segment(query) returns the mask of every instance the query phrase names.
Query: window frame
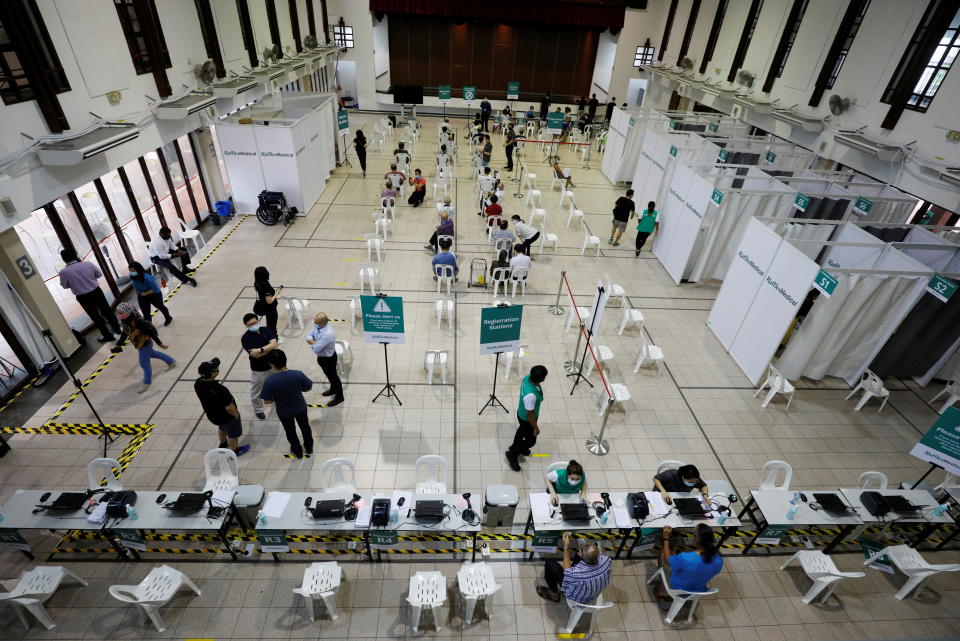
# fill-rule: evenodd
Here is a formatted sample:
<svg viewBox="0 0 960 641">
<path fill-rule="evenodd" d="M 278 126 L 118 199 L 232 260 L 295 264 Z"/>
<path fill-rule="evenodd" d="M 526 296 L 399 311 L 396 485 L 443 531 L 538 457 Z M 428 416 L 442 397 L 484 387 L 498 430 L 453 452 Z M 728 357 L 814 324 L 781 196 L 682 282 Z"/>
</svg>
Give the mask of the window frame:
<svg viewBox="0 0 960 641">
<path fill-rule="evenodd" d="M 719 0 L 716 11 L 700 66 L 698 73 L 705 74 L 709 63 L 712 59 L 717 44 L 727 8 L 730 0 Z"/>
<path fill-rule="evenodd" d="M 199 23 L 207 55 L 214 63 L 217 78 L 223 78 L 227 76 L 221 51 L 214 18 L 211 7 L 210 0 L 195 0 Z"/>
<path fill-rule="evenodd" d="M 241 29 L 241 35 L 244 46 L 248 54 L 248 58 L 251 68 L 255 68 L 259 66 L 259 60 L 257 54 L 257 49 L 253 31 L 249 8 L 247 0 L 235 0 Z"/>
<path fill-rule="evenodd" d="M 920 77 L 905 105 L 906 109 L 922 112 L 926 112 L 939 90 L 946 76 L 960 54 L 960 7 L 958 7 L 956 14 L 950 26 L 939 39 L 937 47 L 932 55 L 925 64 Z M 944 65 L 944 61 L 952 51 L 953 57 L 950 62 Z M 925 98 L 927 104 L 920 104 Z M 932 95 L 928 93 L 933 86 Z M 922 86 L 921 92 L 916 90 Z M 943 42 L 949 38 L 949 42 Z M 942 53 L 938 56 L 942 47 Z M 938 62 L 933 62 L 939 58 Z"/>
<path fill-rule="evenodd" d="M 832 43 L 814 86 L 814 90 L 807 106 L 818 107 L 825 91 L 832 89 L 847 58 L 870 5 L 870 0 L 851 0 L 849 4 Z"/>
<path fill-rule="evenodd" d="M 798 34 L 804 16 L 809 4 L 809 0 L 793 0 L 786 24 L 780 38 L 766 78 L 762 87 L 761 92 L 768 93 L 772 89 L 776 79 L 781 77 L 786 64 Z"/>
<path fill-rule="evenodd" d="M 687 55 L 692 37 L 696 24 L 701 4 L 701 0 L 693 0 L 681 44 L 680 50 L 678 53 L 678 63 Z"/>
<path fill-rule="evenodd" d="M 669 40 L 679 1 L 680 0 L 671 0 L 671 2 L 665 24 L 664 31 L 661 41 L 660 51 L 657 57 L 658 61 L 662 61 L 668 46 Z"/>
<path fill-rule="evenodd" d="M 355 44 L 354 40 L 353 27 L 349 25 L 342 25 L 336 24 L 331 27 L 333 31 L 333 43 L 340 48 L 354 48 Z"/>
<path fill-rule="evenodd" d="M 141 75 L 151 73 L 154 77 L 160 98 L 172 96 L 172 89 L 165 70 L 173 67 L 169 49 L 166 43 L 156 6 L 155 0 L 113 0 L 136 74 Z M 141 47 L 137 40 L 142 40 L 143 46 Z M 133 24 L 134 19 L 137 24 L 136 29 Z"/>
<path fill-rule="evenodd" d="M 652 65 L 656 49 L 654 46 L 640 45 L 636 49 L 633 67 L 639 67 L 645 65 Z"/>
<path fill-rule="evenodd" d="M 727 81 L 733 83 L 745 60 L 748 49 L 754 35 L 765 0 L 752 0 L 741 34 L 737 48 L 727 77 Z"/>
</svg>

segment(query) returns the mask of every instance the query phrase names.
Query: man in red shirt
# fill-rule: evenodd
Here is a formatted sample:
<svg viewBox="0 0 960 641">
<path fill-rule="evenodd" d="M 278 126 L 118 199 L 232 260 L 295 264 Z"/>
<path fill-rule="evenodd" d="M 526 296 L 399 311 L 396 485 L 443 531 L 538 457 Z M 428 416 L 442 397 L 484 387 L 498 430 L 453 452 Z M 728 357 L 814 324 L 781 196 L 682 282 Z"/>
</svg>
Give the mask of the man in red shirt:
<svg viewBox="0 0 960 641">
<path fill-rule="evenodd" d="M 502 208 L 498 203 L 498 197 L 492 194 L 489 198 L 490 204 L 485 208 L 484 212 L 489 225 L 495 224 L 493 217 L 501 217 L 503 212 Z"/>
</svg>

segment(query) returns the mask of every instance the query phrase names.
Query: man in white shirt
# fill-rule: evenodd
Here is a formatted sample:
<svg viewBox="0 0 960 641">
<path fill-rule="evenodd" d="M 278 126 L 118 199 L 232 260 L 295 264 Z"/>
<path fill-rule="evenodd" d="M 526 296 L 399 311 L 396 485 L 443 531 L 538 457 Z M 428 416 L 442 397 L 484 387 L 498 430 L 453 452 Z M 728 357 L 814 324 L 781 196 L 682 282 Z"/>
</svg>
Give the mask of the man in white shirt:
<svg viewBox="0 0 960 641">
<path fill-rule="evenodd" d="M 438 215 L 442 216 L 443 213 L 446 212 L 449 218 L 453 220 L 455 216 L 455 212 L 454 208 L 451 203 L 451 196 L 445 196 L 443 200 L 443 205 L 439 208 Z"/>
<path fill-rule="evenodd" d="M 188 264 L 189 254 L 186 249 L 178 247 L 171 239 L 171 229 L 164 227 L 159 230 L 158 234 L 148 245 L 151 262 L 167 270 L 183 283 L 189 283 L 192 287 L 197 287 L 197 281 L 185 274 L 192 270 Z M 182 271 L 176 268 L 170 260 L 175 257 L 180 257 Z"/>
<path fill-rule="evenodd" d="M 329 407 L 341 404 L 344 401 L 342 383 L 337 372 L 337 356 L 335 347 L 336 339 L 334 331 L 329 325 L 329 319 L 325 313 L 321 312 L 315 315 L 313 328 L 304 338 L 317 358 L 317 362 L 324 374 L 330 382 L 330 388 L 322 393 L 325 396 L 333 396 L 333 399 L 325 407 Z"/>
<path fill-rule="evenodd" d="M 450 156 L 447 152 L 447 147 L 444 143 L 443 145 L 441 145 L 439 153 L 437 155 L 436 160 L 438 168 L 448 168 L 451 164 L 451 160 Z"/>
<path fill-rule="evenodd" d="M 531 258 L 523 252 L 524 250 L 524 246 L 519 244 L 514 247 L 514 255 L 511 259 L 509 265 L 512 273 L 513 272 L 518 269 L 523 269 L 529 271 L 532 265 Z"/>
</svg>

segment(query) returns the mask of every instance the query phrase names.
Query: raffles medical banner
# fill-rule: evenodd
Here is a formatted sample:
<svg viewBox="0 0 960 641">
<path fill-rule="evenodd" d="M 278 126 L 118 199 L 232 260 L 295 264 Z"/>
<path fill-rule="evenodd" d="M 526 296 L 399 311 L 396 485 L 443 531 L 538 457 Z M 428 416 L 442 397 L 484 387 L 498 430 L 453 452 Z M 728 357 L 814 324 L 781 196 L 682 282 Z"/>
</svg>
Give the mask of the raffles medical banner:
<svg viewBox="0 0 960 641">
<path fill-rule="evenodd" d="M 236 211 L 243 213 L 254 213 L 258 206 L 258 194 L 266 188 L 260 162 L 254 127 L 238 125 L 217 125 L 216 129 L 223 156 L 224 163 L 229 176 Z"/>
<path fill-rule="evenodd" d="M 667 229 L 664 241 L 654 245 L 654 252 L 674 281 L 678 285 L 689 273 L 690 256 L 699 238 L 704 217 L 711 213 L 709 209 L 715 184 L 705 178 L 696 174 L 685 163 L 677 162 L 673 172 L 673 177 L 666 201 L 670 206 L 668 215 L 660 214 L 660 231 Z"/>
<path fill-rule="evenodd" d="M 260 151 L 260 163 L 264 181 L 270 191 L 280 191 L 284 193 L 288 206 L 304 209 L 301 197 L 300 182 L 293 132 L 292 127 L 254 127 L 257 145 Z"/>
</svg>

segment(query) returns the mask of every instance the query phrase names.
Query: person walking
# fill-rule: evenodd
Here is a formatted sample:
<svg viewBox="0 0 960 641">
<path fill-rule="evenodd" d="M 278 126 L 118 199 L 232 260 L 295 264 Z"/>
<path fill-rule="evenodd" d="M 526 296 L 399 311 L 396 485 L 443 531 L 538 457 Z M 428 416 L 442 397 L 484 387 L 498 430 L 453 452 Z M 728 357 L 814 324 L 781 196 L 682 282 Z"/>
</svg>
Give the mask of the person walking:
<svg viewBox="0 0 960 641">
<path fill-rule="evenodd" d="M 540 110 L 539 115 L 541 121 L 546 120 L 549 110 L 551 103 L 551 95 L 548 91 L 541 100 L 540 103 Z"/>
<path fill-rule="evenodd" d="M 129 263 L 128 267 L 131 283 L 137 293 L 137 299 L 143 317 L 149 320 L 151 316 L 151 306 L 156 308 L 164 317 L 164 326 L 168 326 L 172 323 L 173 319 L 163 301 L 162 291 L 152 274 L 147 273 L 142 265 L 137 261 Z"/>
<path fill-rule="evenodd" d="M 340 405 L 344 400 L 342 383 L 337 371 L 336 335 L 333 328 L 329 326 L 329 318 L 325 313 L 321 312 L 315 315 L 313 329 L 305 336 L 305 340 L 317 358 L 317 362 L 330 384 L 330 388 L 322 393 L 323 396 L 330 396 L 334 397 L 325 405 L 329 407 Z"/>
<path fill-rule="evenodd" d="M 97 342 L 104 343 L 115 340 L 114 334 L 120 334 L 120 326 L 107 301 L 98 281 L 103 275 L 100 269 L 94 264 L 80 261 L 74 249 L 64 249 L 59 253 L 65 265 L 59 272 L 59 281 L 62 288 L 70 290 L 83 310 L 90 318 L 100 333 Z"/>
<path fill-rule="evenodd" d="M 647 209 L 638 214 L 638 219 L 635 256 L 639 256 L 644 245 L 649 236 L 658 230 L 659 226 L 658 217 L 658 213 L 655 208 L 656 206 L 654 201 L 649 201 Z"/>
<path fill-rule="evenodd" d="M 185 248 L 177 246 L 171 239 L 171 230 L 166 227 L 162 227 L 155 238 L 148 245 L 149 253 L 151 262 L 165 269 L 184 283 L 189 283 L 192 287 L 197 287 L 197 281 L 188 275 L 192 270 L 189 264 L 189 253 Z M 181 269 L 177 269 L 172 262 L 172 258 L 180 258 Z"/>
<path fill-rule="evenodd" d="M 492 111 L 492 106 L 485 95 L 480 104 L 480 109 L 482 129 L 485 133 L 489 131 L 488 124 Z"/>
<path fill-rule="evenodd" d="M 540 406 L 544 398 L 541 386 L 548 373 L 547 368 L 542 365 L 535 365 L 529 374 L 522 379 L 520 389 L 520 400 L 517 413 L 518 425 L 513 442 L 505 454 L 512 470 L 517 472 L 521 471 L 519 456 L 529 456 L 540 432 L 539 420 Z"/>
<path fill-rule="evenodd" d="M 168 349 L 167 345 L 163 344 L 154 325 L 148 321 L 143 319 L 130 303 L 122 302 L 117 307 L 117 313 L 121 322 L 121 333 L 115 347 L 111 349 L 112 354 L 122 351 L 121 345 L 127 339 L 138 351 L 139 364 L 143 372 L 142 382 L 136 392 L 144 393 L 152 383 L 152 368 L 151 359 L 158 359 L 166 363 L 168 371 L 176 367 L 176 360 L 170 356 L 155 349 L 154 344 L 163 349 Z"/>
<path fill-rule="evenodd" d="M 246 313 L 242 319 L 246 329 L 241 338 L 242 349 L 248 354 L 251 372 L 250 387 L 250 399 L 257 418 L 261 420 L 265 419 L 264 405 L 260 395 L 264 384 L 272 373 L 268 355 L 278 347 L 278 340 L 274 331 L 267 327 L 261 326 L 259 317 L 252 313 Z"/>
<path fill-rule="evenodd" d="M 361 130 L 358 130 L 352 143 L 355 149 L 362 172 L 364 178 L 366 174 L 366 152 L 367 142 L 365 136 Z"/>
<path fill-rule="evenodd" d="M 516 143 L 517 135 L 514 129 L 514 125 L 511 123 L 508 127 L 505 136 L 505 143 L 504 145 L 507 162 L 506 166 L 503 168 L 507 171 L 513 171 L 513 154 L 516 148 Z"/>
<path fill-rule="evenodd" d="M 261 392 L 261 398 L 265 404 L 276 404 L 276 412 L 285 432 L 293 456 L 298 459 L 302 459 L 304 455 L 311 456 L 313 451 L 313 437 L 308 415 L 308 406 L 302 392 L 312 390 L 313 383 L 301 370 L 288 370 L 286 354 L 281 350 L 277 348 L 270 353 L 269 358 L 273 373 L 266 381 Z M 302 445 L 296 430 L 298 425 L 303 439 Z"/>
<path fill-rule="evenodd" d="M 283 285 L 275 289 L 269 282 L 270 274 L 265 266 L 258 266 L 254 272 L 254 286 L 257 296 L 253 309 L 254 313 L 264 318 L 266 325 L 278 339 L 278 344 L 284 343 L 279 338 L 277 327 L 278 323 L 278 296 L 283 289 Z"/>
<path fill-rule="evenodd" d="M 626 224 L 635 215 L 635 204 L 632 198 L 634 191 L 628 188 L 625 195 L 618 198 L 612 211 L 613 215 L 611 234 L 608 243 L 614 246 L 619 246 L 619 241 L 626 228 Z"/>
<path fill-rule="evenodd" d="M 219 373 L 220 359 L 214 358 L 209 361 L 202 362 L 198 367 L 199 378 L 194 382 L 194 389 L 206 416 L 218 428 L 219 442 L 218 448 L 229 448 L 239 457 L 251 449 L 249 445 L 239 446 L 239 439 L 243 432 L 241 418 L 234 398 L 229 390 L 223 384 L 216 380 Z"/>
</svg>

